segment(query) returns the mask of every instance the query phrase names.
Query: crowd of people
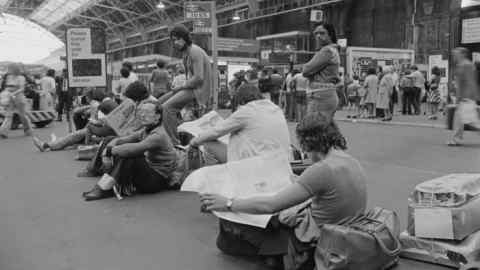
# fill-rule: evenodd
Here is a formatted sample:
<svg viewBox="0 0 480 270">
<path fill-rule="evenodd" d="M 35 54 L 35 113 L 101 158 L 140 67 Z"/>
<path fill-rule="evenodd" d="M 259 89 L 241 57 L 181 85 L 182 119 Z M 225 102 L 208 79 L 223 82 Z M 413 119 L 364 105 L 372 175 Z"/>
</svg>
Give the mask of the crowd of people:
<svg viewBox="0 0 480 270">
<path fill-rule="evenodd" d="M 319 227 L 324 224 L 346 224 L 365 213 L 367 200 L 366 177 L 361 164 L 346 152 L 348 144 L 334 120 L 336 110 L 349 102 L 365 110 L 366 117 L 374 117 L 377 109 L 383 110 L 385 122 L 392 119 L 395 88 L 400 88 L 403 113 L 420 114 L 420 97 L 426 93 L 433 117 L 438 112 L 438 70 L 431 70 L 434 75 L 426 92 L 423 75 L 414 66 L 400 78 L 388 67 L 380 71 L 371 68 L 363 78 L 355 77 L 345 93 L 338 90 L 342 83 L 339 71 L 340 59 L 334 26 L 322 22 L 312 30 L 318 45 L 314 57 L 300 70 L 293 70 L 284 80 L 277 70 L 251 70 L 237 76 L 232 85 L 232 114 L 218 124 L 194 138 L 188 144 L 188 148 L 202 147 L 220 163 L 241 160 L 277 151 L 289 157 L 291 144 L 287 120 L 297 120 L 296 135 L 303 151 L 307 153 L 312 163 L 294 183 L 275 195 L 253 197 L 248 199 L 228 198 L 218 194 L 200 194 L 200 203 L 206 211 L 229 211 L 254 214 L 276 214 L 265 229 L 220 219 L 217 245 L 223 252 L 234 255 L 263 256 L 269 264 L 286 269 L 313 269 L 317 235 L 312 234 L 307 226 Z M 200 116 L 211 109 L 212 70 L 209 57 L 204 50 L 193 43 L 188 28 L 177 24 L 170 33 L 174 48 L 182 54 L 182 64 L 176 68 L 174 77 L 167 69 L 167 63 L 159 61 L 147 85 L 139 81 L 130 63 L 125 62 L 121 70 L 121 79 L 111 93 L 102 89 L 83 89 L 83 106 L 76 107 L 73 113 L 76 131 L 48 142 L 33 136 L 34 145 L 41 151 L 57 151 L 73 145 L 96 142 L 99 146 L 85 170 L 78 174 L 83 177 L 99 177 L 98 182 L 81 196 L 87 201 L 116 197 L 120 199 L 139 193 L 156 193 L 163 190 L 174 190 L 180 187 L 185 166 L 177 128 L 181 120 L 181 112 L 187 108 L 195 108 L 196 115 Z M 12 68 L 6 77 L 4 90 L 11 94 L 11 112 L 20 113 L 26 134 L 31 134 L 31 127 L 25 115 L 24 79 L 19 71 Z M 60 120 L 63 112 L 73 110 L 73 96 L 66 82 L 66 74 L 53 81 L 54 75 L 49 70 L 47 77 L 40 80 L 41 88 L 57 96 Z M 463 102 L 476 99 L 477 90 L 469 85 L 476 75 L 463 49 L 456 49 L 456 60 L 459 67 L 458 88 L 476 90 L 460 90 L 456 96 Z M 128 132 L 120 135 L 106 118 L 133 103 L 131 110 L 120 111 L 127 120 L 123 126 Z M 299 205 L 308 210 L 308 218 L 299 223 L 296 218 L 299 213 L 288 209 Z M 457 125 L 452 143 L 458 143 L 462 135 L 463 125 Z M 227 145 L 220 143 L 217 139 L 227 134 L 231 136 Z M 9 121 L 4 121 L 3 132 Z"/>
</svg>

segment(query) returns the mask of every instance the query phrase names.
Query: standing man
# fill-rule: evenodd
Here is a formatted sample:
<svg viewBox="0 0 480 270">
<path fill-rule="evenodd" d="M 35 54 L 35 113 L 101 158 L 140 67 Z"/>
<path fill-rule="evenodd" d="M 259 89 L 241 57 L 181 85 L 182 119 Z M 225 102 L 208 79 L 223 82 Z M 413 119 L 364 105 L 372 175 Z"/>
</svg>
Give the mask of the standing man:
<svg viewBox="0 0 480 270">
<path fill-rule="evenodd" d="M 150 85 L 151 94 L 156 98 L 159 98 L 165 94 L 169 91 L 170 83 L 170 75 L 166 68 L 166 62 L 163 60 L 158 60 L 156 64 L 158 66 L 152 72 L 151 76 L 149 81 Z"/>
<path fill-rule="evenodd" d="M 185 84 L 173 88 L 171 92 L 161 97 L 158 102 L 163 106 L 163 116 L 164 126 L 167 133 L 171 138 L 174 144 L 178 144 L 179 140 L 177 131 L 178 121 L 178 113 L 187 105 L 195 100 L 198 104 L 201 112 L 205 112 L 208 104 L 212 95 L 212 68 L 209 57 L 204 50 L 192 42 L 190 31 L 184 25 L 178 24 L 171 29 L 170 36 L 175 50 L 179 51 L 182 55 L 186 73 L 186 80 Z"/>
<path fill-rule="evenodd" d="M 57 105 L 57 110 L 58 116 L 57 121 L 62 122 L 62 114 L 64 113 L 69 117 L 73 104 L 73 94 L 68 85 L 68 74 L 67 69 L 62 69 L 62 76 L 56 78 L 56 83 Z"/>
<path fill-rule="evenodd" d="M 477 107 L 475 102 L 478 98 L 477 70 L 471 60 L 468 58 L 470 53 L 467 48 L 459 47 L 454 49 L 452 53 L 453 55 L 456 67 L 455 70 L 455 81 L 457 82 L 456 97 L 457 108 L 455 112 L 452 138 L 447 143 L 448 146 L 460 146 L 463 139 L 464 125 L 468 124 L 474 127 L 480 132 L 480 120 L 478 114 Z"/>
<path fill-rule="evenodd" d="M 277 69 L 273 69 L 273 72 L 270 77 L 271 79 L 272 86 L 271 89 L 271 96 L 272 102 L 273 102 L 277 105 L 279 105 L 280 101 L 280 91 L 284 83 L 284 81 L 283 77 L 279 74 Z"/>
<path fill-rule="evenodd" d="M 425 83 L 426 81 L 424 75 L 419 71 L 417 66 L 413 65 L 415 66 L 411 66 L 412 72 L 411 76 L 413 80 L 413 90 L 415 114 L 420 116 L 420 109 L 422 94 L 426 93 L 425 92 Z"/>
</svg>

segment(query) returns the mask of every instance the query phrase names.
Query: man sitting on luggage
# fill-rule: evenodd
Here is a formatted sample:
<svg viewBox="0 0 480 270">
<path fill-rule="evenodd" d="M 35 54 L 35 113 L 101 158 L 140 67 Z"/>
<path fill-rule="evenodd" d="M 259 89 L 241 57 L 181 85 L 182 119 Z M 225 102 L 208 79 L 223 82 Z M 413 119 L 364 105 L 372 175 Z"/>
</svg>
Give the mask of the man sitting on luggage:
<svg viewBox="0 0 480 270">
<path fill-rule="evenodd" d="M 143 103 L 137 109 L 137 114 L 143 128 L 142 130 L 127 136 L 114 139 L 107 146 L 104 156 L 104 163 L 110 163 L 109 168 L 92 190 L 83 194 L 86 201 L 96 200 L 114 196 L 115 193 L 120 199 L 123 196 L 129 196 L 135 193 L 155 193 L 169 188 L 173 179 L 173 174 L 177 166 L 177 155 L 173 145 L 162 124 L 161 112 L 154 103 Z"/>
<path fill-rule="evenodd" d="M 302 173 L 299 180 L 275 195 L 257 196 L 246 199 L 236 198 L 228 198 L 214 194 L 200 194 L 201 204 L 208 210 L 215 211 L 228 211 L 253 214 L 275 214 L 311 199 L 309 215 L 312 224 L 319 226 L 323 224 L 345 224 L 364 213 L 367 201 L 366 178 L 360 163 L 346 152 L 346 141 L 335 123 L 320 114 L 309 114 L 298 125 L 296 129 L 297 136 L 301 146 L 315 163 Z M 310 260 L 300 260 L 311 265 L 313 252 L 312 243 L 305 243 L 298 238 L 302 227 L 298 225 L 296 217 L 298 211 L 292 211 L 294 223 L 288 222 L 289 218 L 281 218 L 279 224 L 272 219 L 266 230 L 242 224 L 239 230 L 228 230 L 222 226 L 217 241 L 217 245 L 222 251 L 234 255 L 285 255 L 289 244 L 289 255 L 293 256 L 297 254 L 309 255 Z M 290 234 L 290 239 L 281 236 L 285 230 Z M 277 253 L 267 252 L 270 245 Z M 286 212 L 282 212 L 279 217 L 285 216 Z M 297 253 L 291 254 L 292 249 Z M 309 235 L 303 233 L 304 237 Z M 291 237 L 294 232 L 295 237 Z M 249 233 L 241 235 L 245 232 Z"/>
</svg>

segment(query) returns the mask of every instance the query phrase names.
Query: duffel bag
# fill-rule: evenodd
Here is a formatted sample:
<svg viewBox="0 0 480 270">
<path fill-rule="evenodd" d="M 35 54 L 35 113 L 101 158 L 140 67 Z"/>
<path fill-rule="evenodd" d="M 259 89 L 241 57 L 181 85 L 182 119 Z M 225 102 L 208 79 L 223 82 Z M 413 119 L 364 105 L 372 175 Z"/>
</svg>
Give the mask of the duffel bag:
<svg viewBox="0 0 480 270">
<path fill-rule="evenodd" d="M 317 270 L 381 270 L 388 269 L 393 266 L 398 262 L 401 246 L 396 233 L 399 232 L 399 221 L 395 212 L 387 210 L 378 211 L 377 207 L 374 211 L 367 214 L 346 225 L 335 225 L 325 224 L 320 228 L 321 232 L 315 251 L 315 262 Z"/>
</svg>

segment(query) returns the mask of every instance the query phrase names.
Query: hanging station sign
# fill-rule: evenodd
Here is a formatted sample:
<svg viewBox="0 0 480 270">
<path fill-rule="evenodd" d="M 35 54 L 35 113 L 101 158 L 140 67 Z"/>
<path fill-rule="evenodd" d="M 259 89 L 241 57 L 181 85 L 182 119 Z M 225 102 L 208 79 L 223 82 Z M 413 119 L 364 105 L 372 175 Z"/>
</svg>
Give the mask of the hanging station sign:
<svg viewBox="0 0 480 270">
<path fill-rule="evenodd" d="M 200 34 L 205 33 L 212 34 L 212 25 L 213 7 L 214 3 L 210 1 L 210 2 L 193 1 L 191 2 L 185 2 L 184 7 L 184 16 L 186 20 L 193 20 L 193 33 L 197 33 Z"/>
<path fill-rule="evenodd" d="M 68 81 L 69 87 L 107 87 L 106 70 L 106 39 L 103 29 L 95 28 L 71 28 L 66 30 L 66 53 L 67 59 Z"/>
</svg>

